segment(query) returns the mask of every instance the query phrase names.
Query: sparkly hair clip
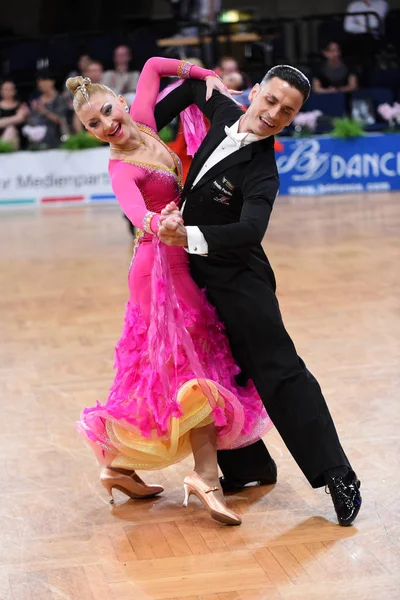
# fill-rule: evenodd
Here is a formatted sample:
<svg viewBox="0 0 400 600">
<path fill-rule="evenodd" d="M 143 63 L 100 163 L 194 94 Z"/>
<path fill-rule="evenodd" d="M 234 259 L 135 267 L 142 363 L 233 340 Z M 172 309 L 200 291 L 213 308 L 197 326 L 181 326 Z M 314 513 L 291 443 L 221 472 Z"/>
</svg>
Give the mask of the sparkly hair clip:
<svg viewBox="0 0 400 600">
<path fill-rule="evenodd" d="M 179 78 L 184 79 L 188 79 L 190 76 L 190 70 L 193 65 L 193 63 L 183 60 L 181 60 L 178 66 L 177 70 L 177 74 Z"/>
<path fill-rule="evenodd" d="M 85 77 L 83 81 L 78 87 L 79 90 L 82 94 L 88 104 L 90 105 L 89 95 L 87 90 L 86 85 L 90 84 L 91 82 L 90 78 L 86 77 Z"/>
</svg>

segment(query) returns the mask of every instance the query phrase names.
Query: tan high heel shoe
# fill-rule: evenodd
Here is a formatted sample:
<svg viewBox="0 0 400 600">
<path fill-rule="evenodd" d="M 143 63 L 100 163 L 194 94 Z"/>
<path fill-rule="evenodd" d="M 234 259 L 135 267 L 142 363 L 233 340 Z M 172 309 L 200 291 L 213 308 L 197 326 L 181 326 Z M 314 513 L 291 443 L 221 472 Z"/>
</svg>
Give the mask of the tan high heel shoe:
<svg viewBox="0 0 400 600">
<path fill-rule="evenodd" d="M 111 468 L 106 467 L 103 468 L 100 476 L 100 480 L 102 484 L 108 492 L 110 497 L 110 504 L 114 504 L 113 493 L 113 488 L 117 489 L 133 499 L 140 499 L 149 498 L 157 495 L 164 491 L 163 487 L 159 485 L 149 485 L 143 482 L 134 470 L 130 475 L 123 474 Z"/>
<path fill-rule="evenodd" d="M 190 495 L 194 494 L 199 498 L 212 517 L 215 520 L 228 525 L 240 525 L 242 521 L 239 516 L 229 509 L 219 500 L 213 495 L 213 492 L 218 491 L 219 487 L 210 488 L 195 471 L 184 479 L 184 486 L 185 496 L 183 506 L 187 508 Z"/>
</svg>

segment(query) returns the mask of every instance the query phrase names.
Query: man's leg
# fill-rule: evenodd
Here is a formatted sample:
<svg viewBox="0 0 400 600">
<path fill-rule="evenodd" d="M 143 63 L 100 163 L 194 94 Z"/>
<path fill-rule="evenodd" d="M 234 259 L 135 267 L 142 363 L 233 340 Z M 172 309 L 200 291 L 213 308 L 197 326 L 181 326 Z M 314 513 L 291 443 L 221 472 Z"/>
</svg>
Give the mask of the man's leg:
<svg viewBox="0 0 400 600">
<path fill-rule="evenodd" d="M 339 496 L 343 496 L 339 488 L 344 485 L 351 498 L 350 504 L 357 504 L 346 512 L 346 516 L 354 509 L 351 521 L 355 519 L 361 501 L 358 490 L 359 485 L 341 445 L 332 419 L 318 383 L 298 356 L 292 341 L 284 328 L 277 299 L 272 288 L 255 273 L 249 270 L 240 274 L 234 281 L 235 289 L 209 286 L 207 291 L 211 301 L 216 307 L 225 325 L 234 355 L 254 383 L 273 422 L 292 455 L 308 480 L 313 487 L 329 485 L 340 524 L 348 524 L 347 518 L 342 518 L 336 504 Z M 237 453 L 232 460 L 232 471 L 238 458 Z"/>
<path fill-rule="evenodd" d="M 248 483 L 257 482 L 261 485 L 271 485 L 276 483 L 277 477 L 277 467 L 262 439 L 252 444 L 243 448 L 232 450 L 222 450 L 218 451 L 218 463 L 223 475 L 221 482 L 224 491 L 239 491 Z"/>
</svg>

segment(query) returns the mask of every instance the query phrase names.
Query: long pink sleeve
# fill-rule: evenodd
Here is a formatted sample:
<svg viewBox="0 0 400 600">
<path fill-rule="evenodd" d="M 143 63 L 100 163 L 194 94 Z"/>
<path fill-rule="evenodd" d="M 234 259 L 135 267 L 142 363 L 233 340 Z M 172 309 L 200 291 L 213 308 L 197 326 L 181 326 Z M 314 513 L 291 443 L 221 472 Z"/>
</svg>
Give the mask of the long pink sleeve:
<svg viewBox="0 0 400 600">
<path fill-rule="evenodd" d="M 154 115 L 154 110 L 160 86 L 160 80 L 162 76 L 169 77 L 178 76 L 178 69 L 182 69 L 183 61 L 172 59 L 152 57 L 145 64 L 140 76 L 136 91 L 136 95 L 130 110 L 131 117 L 134 121 L 146 124 L 156 130 L 156 125 Z M 211 75 L 215 76 L 215 72 L 192 65 L 189 72 L 185 74 L 185 78 L 189 77 L 202 80 L 206 77 Z M 187 65 L 191 63 L 184 63 Z"/>
<path fill-rule="evenodd" d="M 131 165 L 118 160 L 111 160 L 109 163 L 109 173 L 113 190 L 120 205 L 124 213 L 135 227 L 148 232 L 157 233 L 159 225 L 160 215 L 152 212 L 146 207 L 145 202 L 135 180 L 135 167 Z"/>
</svg>

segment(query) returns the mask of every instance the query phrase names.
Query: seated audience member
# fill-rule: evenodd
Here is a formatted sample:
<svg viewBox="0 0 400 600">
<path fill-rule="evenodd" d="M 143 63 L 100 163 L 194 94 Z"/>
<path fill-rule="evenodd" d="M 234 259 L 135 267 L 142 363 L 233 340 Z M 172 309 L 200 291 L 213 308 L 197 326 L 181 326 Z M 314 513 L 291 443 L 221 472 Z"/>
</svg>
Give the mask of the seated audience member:
<svg viewBox="0 0 400 600">
<path fill-rule="evenodd" d="M 348 5 L 347 10 L 347 15 L 344 21 L 344 30 L 350 34 L 361 34 L 372 33 L 375 37 L 379 37 L 381 32 L 379 20 L 377 18 L 374 14 L 364 15 L 358 15 L 353 13 L 377 13 L 383 26 L 387 14 L 389 9 L 388 3 L 384 0 L 355 0 Z"/>
<path fill-rule="evenodd" d="M 342 60 L 341 48 L 337 42 L 329 42 L 325 49 L 321 52 L 325 59 L 315 74 L 313 78 L 312 86 L 313 92 L 320 93 L 349 92 L 356 90 L 358 86 L 358 80 L 356 75 L 352 73 L 348 66 Z"/>
<path fill-rule="evenodd" d="M 114 70 L 107 70 L 104 74 L 102 83 L 109 87 L 118 95 L 120 94 L 124 96 L 129 104 L 132 102 L 136 89 L 139 76 L 139 71 L 134 71 L 130 70 L 130 64 L 132 59 L 130 47 L 124 45 L 120 45 L 114 49 Z"/>
<path fill-rule="evenodd" d="M 237 60 L 234 58 L 229 56 L 225 56 L 221 58 L 219 63 L 215 69 L 215 71 L 222 79 L 227 76 L 233 73 L 239 73 L 242 75 L 245 87 L 252 87 L 252 82 L 248 75 L 240 70 Z"/>
<path fill-rule="evenodd" d="M 102 63 L 98 61 L 91 61 L 87 66 L 84 72 L 84 77 L 89 77 L 92 83 L 103 83 L 104 71 Z"/>
<path fill-rule="evenodd" d="M 0 90 L 0 140 L 10 142 L 15 150 L 19 150 L 21 141 L 20 128 L 26 120 L 29 114 L 29 108 L 25 103 L 21 103 L 17 97 L 17 92 L 15 84 L 11 81 L 6 80 L 1 83 Z"/>
<path fill-rule="evenodd" d="M 62 95 L 57 92 L 55 85 L 55 79 L 50 72 L 39 72 L 37 79 L 37 85 L 40 95 L 31 102 L 31 113 L 29 121 L 31 125 L 42 125 L 46 126 L 46 133 L 42 143 L 43 148 L 56 148 L 60 146 L 62 134 L 67 133 L 66 116 L 67 118 L 67 105 L 65 100 Z"/>
<path fill-rule="evenodd" d="M 384 0 L 357 0 L 350 3 L 347 9 L 347 15 L 344 21 L 344 29 L 346 36 L 344 40 L 346 54 L 353 57 L 354 60 L 365 69 L 369 68 L 373 65 L 375 55 L 379 52 L 384 32 L 384 22 L 389 8 L 388 3 Z M 375 14 L 361 15 L 353 14 L 359 12 L 376 13 L 380 19 L 380 22 Z"/>
<path fill-rule="evenodd" d="M 214 69 L 221 78 L 224 76 L 234 72 L 239 72 L 239 66 L 237 61 L 233 57 L 225 56 L 220 59 L 218 66 Z"/>
<path fill-rule="evenodd" d="M 78 59 L 76 69 L 73 70 L 68 74 L 66 79 L 71 77 L 80 76 L 86 76 L 86 70 L 92 59 L 91 59 L 89 55 L 85 54 L 82 54 Z"/>
<path fill-rule="evenodd" d="M 225 74 L 222 78 L 222 80 L 228 89 L 236 90 L 237 91 L 243 91 L 244 87 L 244 82 L 242 74 L 239 72 L 230 72 L 232 73 Z"/>
<path fill-rule="evenodd" d="M 228 89 L 232 90 L 241 91 L 242 93 L 234 96 L 234 100 L 243 106 L 243 107 L 248 108 L 250 105 L 249 95 L 252 87 L 246 88 L 243 76 L 240 72 L 233 72 L 223 76 L 222 79 Z"/>
</svg>

